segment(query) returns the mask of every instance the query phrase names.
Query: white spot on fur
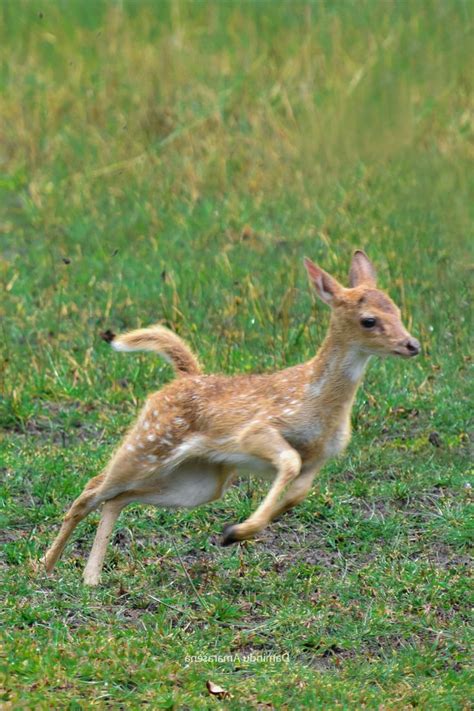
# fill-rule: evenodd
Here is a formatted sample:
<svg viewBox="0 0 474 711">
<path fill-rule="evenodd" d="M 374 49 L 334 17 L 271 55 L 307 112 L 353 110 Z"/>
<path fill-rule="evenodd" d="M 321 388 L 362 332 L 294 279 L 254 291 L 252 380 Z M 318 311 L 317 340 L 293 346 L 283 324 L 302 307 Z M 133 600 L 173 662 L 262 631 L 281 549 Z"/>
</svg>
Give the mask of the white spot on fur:
<svg viewBox="0 0 474 711">
<path fill-rule="evenodd" d="M 135 447 L 131 444 L 127 444 L 126 447 L 127 450 L 131 452 L 133 452 L 135 451 Z"/>
<path fill-rule="evenodd" d="M 152 433 L 147 436 L 147 440 L 151 442 L 155 440 L 156 440 L 156 435 Z"/>
<path fill-rule="evenodd" d="M 143 427 L 145 430 L 149 429 L 150 424 L 149 424 L 148 420 L 145 420 L 143 423 Z"/>
<path fill-rule="evenodd" d="M 156 462 L 158 459 L 159 458 L 155 455 L 147 455 L 147 460 L 151 462 Z"/>
</svg>

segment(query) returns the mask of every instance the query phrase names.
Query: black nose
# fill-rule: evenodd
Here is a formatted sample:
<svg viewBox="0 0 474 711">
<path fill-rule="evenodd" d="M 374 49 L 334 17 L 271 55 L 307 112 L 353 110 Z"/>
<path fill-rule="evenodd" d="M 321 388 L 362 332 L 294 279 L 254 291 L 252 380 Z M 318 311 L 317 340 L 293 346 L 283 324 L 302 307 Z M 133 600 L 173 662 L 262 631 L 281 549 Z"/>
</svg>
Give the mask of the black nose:
<svg viewBox="0 0 474 711">
<path fill-rule="evenodd" d="M 419 354 L 421 349 L 420 344 L 418 340 L 413 338 L 411 338 L 406 341 L 405 345 L 407 349 L 410 354 L 415 355 Z"/>
</svg>

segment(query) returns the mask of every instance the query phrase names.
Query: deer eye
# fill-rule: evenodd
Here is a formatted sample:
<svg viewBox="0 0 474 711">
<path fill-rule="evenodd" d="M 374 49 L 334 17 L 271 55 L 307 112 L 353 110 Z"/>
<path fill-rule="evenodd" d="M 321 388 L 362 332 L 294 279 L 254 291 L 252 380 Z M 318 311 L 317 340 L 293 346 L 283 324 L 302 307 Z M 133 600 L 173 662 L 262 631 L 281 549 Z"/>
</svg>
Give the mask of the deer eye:
<svg viewBox="0 0 474 711">
<path fill-rule="evenodd" d="M 376 319 L 373 317 L 365 317 L 367 318 L 362 318 L 360 322 L 363 327 L 367 329 L 372 329 L 376 324 Z"/>
</svg>

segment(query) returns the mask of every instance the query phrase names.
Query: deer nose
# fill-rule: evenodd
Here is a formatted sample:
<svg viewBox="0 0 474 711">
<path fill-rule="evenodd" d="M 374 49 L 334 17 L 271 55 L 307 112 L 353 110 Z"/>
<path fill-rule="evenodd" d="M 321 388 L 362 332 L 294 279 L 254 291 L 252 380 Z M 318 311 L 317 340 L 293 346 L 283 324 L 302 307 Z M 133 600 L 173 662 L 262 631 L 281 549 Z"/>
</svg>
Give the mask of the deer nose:
<svg viewBox="0 0 474 711">
<path fill-rule="evenodd" d="M 408 338 L 404 344 L 406 348 L 410 355 L 415 356 L 419 354 L 421 350 L 421 348 L 420 344 L 418 340 L 413 338 Z"/>
</svg>

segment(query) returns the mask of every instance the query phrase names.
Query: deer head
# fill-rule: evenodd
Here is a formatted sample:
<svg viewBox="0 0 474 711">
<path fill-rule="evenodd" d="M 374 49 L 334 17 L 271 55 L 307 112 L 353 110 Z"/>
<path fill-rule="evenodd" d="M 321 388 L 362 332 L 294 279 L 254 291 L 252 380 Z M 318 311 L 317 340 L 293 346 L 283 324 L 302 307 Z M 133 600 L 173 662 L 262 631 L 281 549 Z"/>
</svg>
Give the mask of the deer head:
<svg viewBox="0 0 474 711">
<path fill-rule="evenodd" d="M 311 283 L 320 299 L 331 307 L 331 330 L 334 336 L 350 344 L 368 355 L 394 355 L 408 358 L 420 354 L 420 344 L 405 328 L 401 319 L 400 310 L 387 294 L 377 288 L 375 269 L 366 254 L 360 250 L 356 250 L 352 259 L 349 275 L 349 288 L 345 288 L 334 278 L 310 260 L 305 257 L 305 266 Z"/>
</svg>

